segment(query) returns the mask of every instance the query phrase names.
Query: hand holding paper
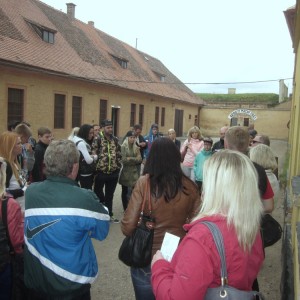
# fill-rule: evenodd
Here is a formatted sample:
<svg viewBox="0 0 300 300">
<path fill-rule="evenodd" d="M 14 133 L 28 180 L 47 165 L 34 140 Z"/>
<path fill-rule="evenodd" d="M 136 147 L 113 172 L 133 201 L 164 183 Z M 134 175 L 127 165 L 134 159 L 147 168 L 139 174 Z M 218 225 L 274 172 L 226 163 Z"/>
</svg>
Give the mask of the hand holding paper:
<svg viewBox="0 0 300 300">
<path fill-rule="evenodd" d="M 166 260 L 170 262 L 178 246 L 180 238 L 177 236 L 166 232 L 165 235 L 162 245 L 161 250 L 163 256 Z"/>
</svg>

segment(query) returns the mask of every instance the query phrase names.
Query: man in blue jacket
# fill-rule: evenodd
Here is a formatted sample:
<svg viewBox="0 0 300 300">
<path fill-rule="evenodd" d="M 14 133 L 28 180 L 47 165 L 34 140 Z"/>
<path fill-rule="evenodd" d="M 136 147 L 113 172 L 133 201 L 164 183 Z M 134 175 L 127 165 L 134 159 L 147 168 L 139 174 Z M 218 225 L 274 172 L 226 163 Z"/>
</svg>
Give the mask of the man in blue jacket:
<svg viewBox="0 0 300 300">
<path fill-rule="evenodd" d="M 91 238 L 104 240 L 109 232 L 109 222 L 110 218 L 108 212 L 100 203 L 96 195 L 90 190 L 80 188 L 75 181 L 78 170 L 79 154 L 74 143 L 67 140 L 58 140 L 51 143 L 46 150 L 44 158 L 47 178 L 45 181 L 31 184 L 26 191 L 25 199 L 25 222 L 24 226 L 25 234 L 25 283 L 29 290 L 29 299 L 90 299 L 90 290 L 91 284 L 96 278 L 98 274 L 98 265 Z"/>
</svg>

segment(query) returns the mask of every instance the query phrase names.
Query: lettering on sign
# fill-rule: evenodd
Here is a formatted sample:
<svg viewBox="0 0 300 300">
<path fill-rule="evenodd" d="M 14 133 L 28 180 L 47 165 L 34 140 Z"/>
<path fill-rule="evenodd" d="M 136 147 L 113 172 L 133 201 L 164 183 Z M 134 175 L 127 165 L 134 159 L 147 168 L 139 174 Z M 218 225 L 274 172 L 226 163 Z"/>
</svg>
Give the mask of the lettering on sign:
<svg viewBox="0 0 300 300">
<path fill-rule="evenodd" d="M 237 109 L 233 111 L 228 115 L 229 120 L 230 119 L 231 119 L 237 115 L 238 114 L 245 114 L 250 116 L 252 120 L 256 120 L 257 118 L 257 116 L 251 111 L 247 109 Z"/>
</svg>

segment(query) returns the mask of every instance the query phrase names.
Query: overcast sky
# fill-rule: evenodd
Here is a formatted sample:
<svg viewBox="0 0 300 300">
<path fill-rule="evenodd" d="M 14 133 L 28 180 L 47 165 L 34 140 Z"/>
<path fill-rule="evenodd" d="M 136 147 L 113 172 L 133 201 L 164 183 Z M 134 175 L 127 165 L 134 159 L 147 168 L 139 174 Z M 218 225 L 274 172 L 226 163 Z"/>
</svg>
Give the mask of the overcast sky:
<svg viewBox="0 0 300 300">
<path fill-rule="evenodd" d="M 42 0 L 46 3 L 59 10 L 66 12 L 66 3 L 71 2 L 76 4 L 75 17 L 83 22 L 94 21 L 95 27 L 112 36 L 148 54 L 157 58 L 176 76 L 184 83 L 194 83 L 188 86 L 195 92 L 227 93 L 228 88 L 236 87 L 237 93 L 248 92 L 271 92 L 278 93 L 278 82 L 247 84 L 233 84 L 235 82 L 274 80 L 293 77 L 294 56 L 291 39 L 283 11 L 295 4 L 295 0 L 253 0 L 249 1 L 237 0 L 155 0 L 149 1 L 137 0 Z M 292 80 L 285 80 L 290 92 L 292 87 Z M 231 84 L 213 85 L 205 85 L 200 83 L 227 83 Z"/>
</svg>

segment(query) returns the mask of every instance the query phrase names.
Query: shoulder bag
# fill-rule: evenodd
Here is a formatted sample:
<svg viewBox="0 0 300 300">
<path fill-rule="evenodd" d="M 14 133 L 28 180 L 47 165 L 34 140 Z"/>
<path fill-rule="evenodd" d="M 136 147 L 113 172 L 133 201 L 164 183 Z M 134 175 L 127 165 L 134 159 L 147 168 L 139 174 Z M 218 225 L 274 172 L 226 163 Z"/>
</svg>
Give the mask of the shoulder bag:
<svg viewBox="0 0 300 300">
<path fill-rule="evenodd" d="M 87 164 L 87 163 L 84 158 L 80 150 L 77 150 L 80 152 L 79 165 L 79 174 L 82 175 L 87 175 L 94 174 L 96 170 L 96 163 L 94 161 L 90 164 Z M 76 143 L 76 147 L 80 142 L 84 142 L 81 140 L 77 142 Z"/>
<path fill-rule="evenodd" d="M 125 237 L 119 250 L 119 258 L 122 262 L 128 266 L 138 268 L 146 267 L 151 263 L 152 253 L 152 249 L 154 232 L 154 228 L 155 222 L 151 215 L 151 196 L 150 192 L 149 179 L 147 178 L 144 196 L 142 205 L 140 215 L 137 226 L 131 236 Z M 149 214 L 145 216 L 144 211 L 145 205 L 148 201 L 148 208 Z"/>
<path fill-rule="evenodd" d="M 280 224 L 269 214 L 265 214 L 262 218 L 261 227 L 261 231 L 263 243 L 264 247 L 268 247 L 274 244 L 281 239 L 282 233 L 282 228 Z"/>
<path fill-rule="evenodd" d="M 217 225 L 211 222 L 203 221 L 201 223 L 207 226 L 213 236 L 221 261 L 221 286 L 214 288 L 208 288 L 205 296 L 204 300 L 215 300 L 219 299 L 228 300 L 251 300 L 256 299 L 265 300 L 262 294 L 258 292 L 254 291 L 242 291 L 228 285 L 228 279 L 226 263 L 225 254 L 224 243 L 222 234 Z"/>
</svg>

